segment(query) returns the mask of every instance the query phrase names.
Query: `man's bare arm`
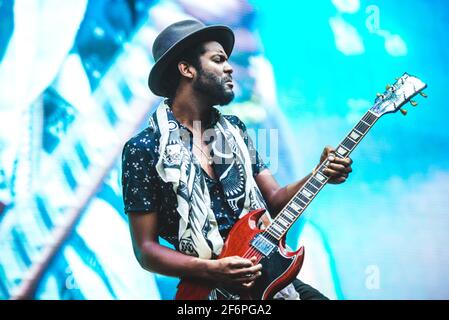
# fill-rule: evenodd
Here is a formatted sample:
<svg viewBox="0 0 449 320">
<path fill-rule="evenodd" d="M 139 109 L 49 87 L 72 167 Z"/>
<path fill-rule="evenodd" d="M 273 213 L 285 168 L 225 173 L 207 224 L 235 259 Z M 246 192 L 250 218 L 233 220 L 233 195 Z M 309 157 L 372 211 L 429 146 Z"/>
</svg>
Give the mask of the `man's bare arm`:
<svg viewBox="0 0 449 320">
<path fill-rule="evenodd" d="M 274 177 L 268 169 L 264 169 L 261 173 L 257 175 L 255 179 L 258 186 L 268 206 L 268 209 L 274 218 L 280 211 L 296 193 L 302 186 L 306 182 L 310 175 L 307 176 L 300 180 L 296 182 L 283 187 L 280 186 Z"/>
<path fill-rule="evenodd" d="M 129 213 L 129 222 L 135 256 L 143 268 L 149 271 L 170 276 L 182 278 L 197 278 L 208 281 L 244 288 L 247 288 L 253 285 L 255 279 L 261 275 L 260 271 L 262 266 L 260 264 L 254 265 L 255 260 L 240 258 L 242 257 L 229 257 L 217 260 L 210 260 L 189 256 L 166 247 L 159 244 L 157 235 L 158 225 L 157 213 Z"/>
<path fill-rule="evenodd" d="M 278 184 L 274 177 L 268 169 L 265 169 L 257 175 L 255 179 L 258 186 L 267 203 L 269 210 L 273 217 L 277 215 L 280 211 L 300 189 L 309 178 L 311 174 L 296 182 L 283 187 Z M 352 162 L 351 158 L 343 159 L 338 158 L 333 155 L 335 151 L 332 147 L 325 147 L 320 158 L 320 165 L 324 160 L 329 159 L 331 163 L 324 172 L 328 176 L 330 177 L 329 183 L 336 184 L 344 182 L 352 170 L 351 166 Z"/>
</svg>

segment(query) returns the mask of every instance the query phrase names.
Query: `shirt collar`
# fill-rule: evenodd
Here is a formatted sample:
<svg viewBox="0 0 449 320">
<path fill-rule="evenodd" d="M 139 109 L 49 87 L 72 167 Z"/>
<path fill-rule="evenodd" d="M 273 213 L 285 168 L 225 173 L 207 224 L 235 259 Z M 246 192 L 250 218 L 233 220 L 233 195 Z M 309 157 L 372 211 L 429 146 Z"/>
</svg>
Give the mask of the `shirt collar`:
<svg viewBox="0 0 449 320">
<path fill-rule="evenodd" d="M 215 127 L 221 116 L 221 113 L 215 106 L 211 108 L 211 120 L 209 124 L 205 126 L 205 129 L 207 129 Z M 165 99 L 164 102 L 168 107 L 169 112 L 173 113 L 171 107 L 172 103 L 171 99 Z M 175 116 L 174 118 L 179 126 L 189 131 L 190 133 L 190 130 L 179 122 L 176 118 Z"/>
</svg>

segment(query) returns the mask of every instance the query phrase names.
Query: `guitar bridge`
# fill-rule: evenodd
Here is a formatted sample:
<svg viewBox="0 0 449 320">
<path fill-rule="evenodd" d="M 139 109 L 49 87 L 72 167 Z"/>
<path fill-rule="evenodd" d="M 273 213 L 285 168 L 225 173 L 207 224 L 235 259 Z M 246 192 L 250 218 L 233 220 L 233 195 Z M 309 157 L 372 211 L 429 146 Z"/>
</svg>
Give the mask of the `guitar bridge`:
<svg viewBox="0 0 449 320">
<path fill-rule="evenodd" d="M 269 256 L 271 252 L 275 249 L 276 245 L 266 238 L 263 234 L 259 233 L 255 237 L 251 243 L 251 244 L 254 248 L 265 256 Z"/>
</svg>

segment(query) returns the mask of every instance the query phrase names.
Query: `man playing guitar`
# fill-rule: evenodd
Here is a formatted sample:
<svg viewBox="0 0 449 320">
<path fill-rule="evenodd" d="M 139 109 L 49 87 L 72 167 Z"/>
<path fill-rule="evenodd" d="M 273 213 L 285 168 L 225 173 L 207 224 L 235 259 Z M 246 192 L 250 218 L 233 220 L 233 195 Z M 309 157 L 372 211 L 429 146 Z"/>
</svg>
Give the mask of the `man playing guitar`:
<svg viewBox="0 0 449 320">
<path fill-rule="evenodd" d="M 238 292 L 249 290 L 264 271 L 256 258 L 235 256 L 218 258 L 224 242 L 235 223 L 248 212 L 262 206 L 269 210 L 260 220 L 267 226 L 276 215 L 300 189 L 311 175 L 284 187 L 280 186 L 257 154 L 251 140 L 246 134 L 246 126 L 235 116 L 222 115 L 214 106 L 228 104 L 234 99 L 232 76 L 233 70 L 228 60 L 234 46 L 234 34 L 227 26 L 206 26 L 197 21 L 185 20 L 171 25 L 162 31 L 153 44 L 153 54 L 156 62 L 150 73 L 149 86 L 153 93 L 166 98 L 151 117 L 150 126 L 129 140 L 123 150 L 123 168 L 122 179 L 125 210 L 128 214 L 135 256 L 143 268 L 149 271 L 184 279 L 194 279 L 218 287 L 232 288 Z M 334 148 L 326 147 L 321 155 L 320 164 L 327 159 L 330 163 L 324 172 L 331 183 L 338 184 L 345 182 L 351 170 L 352 159 L 336 157 Z M 302 299 L 327 299 L 321 293 L 295 278 L 293 294 Z M 159 237 L 164 238 L 177 249 L 172 249 L 159 244 Z"/>
</svg>

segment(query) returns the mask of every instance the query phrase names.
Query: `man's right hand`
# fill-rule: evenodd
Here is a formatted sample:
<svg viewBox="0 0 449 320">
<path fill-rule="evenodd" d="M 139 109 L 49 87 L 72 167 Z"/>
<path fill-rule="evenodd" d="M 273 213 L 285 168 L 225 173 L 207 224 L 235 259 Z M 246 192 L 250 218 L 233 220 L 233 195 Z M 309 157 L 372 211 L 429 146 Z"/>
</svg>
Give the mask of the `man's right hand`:
<svg viewBox="0 0 449 320">
<path fill-rule="evenodd" d="M 261 276 L 262 264 L 256 264 L 257 258 L 246 259 L 238 256 L 232 256 L 230 257 L 223 258 L 216 260 L 210 260 L 209 274 L 211 279 L 219 283 L 220 285 L 232 287 L 236 289 L 248 289 L 252 287 L 256 279 Z"/>
<path fill-rule="evenodd" d="M 195 278 L 195 277 L 222 285 L 239 289 L 245 289 L 250 288 L 261 274 L 262 264 L 256 264 L 257 258 L 246 259 L 236 256 L 228 257 L 216 260 L 211 260 L 190 256 L 166 247 L 159 244 L 157 235 L 158 225 L 157 221 L 158 215 L 155 211 L 154 213 L 128 213 L 129 218 L 134 251 L 137 259 L 143 268 L 149 271 L 179 278 Z"/>
</svg>

